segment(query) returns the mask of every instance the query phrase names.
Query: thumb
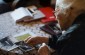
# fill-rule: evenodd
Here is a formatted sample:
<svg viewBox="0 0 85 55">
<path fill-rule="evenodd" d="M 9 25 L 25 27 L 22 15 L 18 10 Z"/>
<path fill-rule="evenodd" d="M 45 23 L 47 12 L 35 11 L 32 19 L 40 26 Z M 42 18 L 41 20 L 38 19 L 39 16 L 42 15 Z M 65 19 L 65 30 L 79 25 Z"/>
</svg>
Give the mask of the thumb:
<svg viewBox="0 0 85 55">
<path fill-rule="evenodd" d="M 39 47 L 38 54 L 41 55 L 50 55 L 50 51 L 48 46 L 47 46 L 44 42 L 40 48 Z"/>
</svg>

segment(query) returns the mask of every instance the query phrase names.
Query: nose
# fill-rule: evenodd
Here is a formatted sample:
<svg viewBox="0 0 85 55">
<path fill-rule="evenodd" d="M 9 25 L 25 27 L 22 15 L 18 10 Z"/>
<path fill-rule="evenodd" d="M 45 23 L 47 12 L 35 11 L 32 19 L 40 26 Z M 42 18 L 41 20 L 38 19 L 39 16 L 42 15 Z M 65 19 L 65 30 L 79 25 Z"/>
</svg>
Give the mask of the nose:
<svg viewBox="0 0 85 55">
<path fill-rule="evenodd" d="M 57 16 L 58 19 L 60 19 L 64 18 L 64 14 L 58 13 Z"/>
<path fill-rule="evenodd" d="M 55 12 L 55 16 L 58 18 L 63 18 L 64 14 L 62 13 L 60 9 L 56 9 Z"/>
</svg>

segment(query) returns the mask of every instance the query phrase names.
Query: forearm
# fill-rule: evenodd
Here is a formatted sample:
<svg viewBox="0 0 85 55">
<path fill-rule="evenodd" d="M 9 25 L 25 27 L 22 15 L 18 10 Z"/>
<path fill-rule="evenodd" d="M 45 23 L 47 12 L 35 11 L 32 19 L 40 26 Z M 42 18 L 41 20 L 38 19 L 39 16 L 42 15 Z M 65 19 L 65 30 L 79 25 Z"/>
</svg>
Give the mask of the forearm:
<svg viewBox="0 0 85 55">
<path fill-rule="evenodd" d="M 44 37 L 46 38 L 42 37 L 43 40 L 41 41 L 47 43 L 49 42 L 49 37 Z"/>
</svg>

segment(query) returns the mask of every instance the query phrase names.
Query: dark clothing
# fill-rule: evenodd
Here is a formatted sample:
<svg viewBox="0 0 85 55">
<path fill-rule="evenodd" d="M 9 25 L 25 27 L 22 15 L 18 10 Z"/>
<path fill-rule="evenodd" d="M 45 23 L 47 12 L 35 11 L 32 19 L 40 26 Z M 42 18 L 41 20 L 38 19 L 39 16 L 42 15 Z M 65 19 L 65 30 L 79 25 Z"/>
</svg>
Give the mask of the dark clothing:
<svg viewBox="0 0 85 55">
<path fill-rule="evenodd" d="M 51 6 L 51 0 L 38 0 L 40 1 L 40 5 L 45 6 L 43 7 Z"/>
<path fill-rule="evenodd" d="M 82 14 L 76 18 L 76 19 L 70 28 L 67 29 L 65 33 L 59 36 L 59 38 L 57 38 L 58 37 L 53 35 L 52 38 L 54 41 L 51 40 L 51 39 L 49 39 L 49 43 L 51 41 L 51 43 L 50 43 L 50 47 L 54 48 L 57 52 L 59 55 L 85 55 L 85 14 Z M 56 39 L 55 38 L 56 38 Z M 53 43 L 54 42 L 54 43 Z"/>
<path fill-rule="evenodd" d="M 13 0 L 3 0 L 4 2 L 9 3 L 15 1 Z"/>
<path fill-rule="evenodd" d="M 7 4 L 0 4 L 0 14 L 11 11 L 12 10 L 10 6 Z"/>
<path fill-rule="evenodd" d="M 11 5 L 7 4 L 13 2 L 15 0 L 1 0 L 0 3 L 0 14 L 7 12 L 12 11 Z"/>
<path fill-rule="evenodd" d="M 15 7 L 15 8 L 24 7 L 35 5 L 35 6 L 39 6 L 39 1 L 38 0 L 34 1 L 36 0 L 19 0 Z"/>
</svg>

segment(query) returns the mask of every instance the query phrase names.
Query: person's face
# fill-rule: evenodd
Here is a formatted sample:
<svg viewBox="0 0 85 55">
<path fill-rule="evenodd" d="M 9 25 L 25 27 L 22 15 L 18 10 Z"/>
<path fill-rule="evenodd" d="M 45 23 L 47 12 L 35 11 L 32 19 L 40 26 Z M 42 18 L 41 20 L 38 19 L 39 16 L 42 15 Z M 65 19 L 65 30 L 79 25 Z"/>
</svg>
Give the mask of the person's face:
<svg viewBox="0 0 85 55">
<path fill-rule="evenodd" d="M 85 7 L 82 6 L 85 5 L 85 0 L 84 0 L 80 2 L 80 0 L 57 0 L 56 2 L 55 15 L 62 30 L 66 29 L 71 26 L 76 17 L 81 13 L 82 13 L 83 9 L 85 12 Z"/>
<path fill-rule="evenodd" d="M 70 11 L 69 11 L 66 13 L 65 14 L 66 10 L 59 9 L 57 12 L 55 11 L 56 12 L 55 15 L 59 25 L 62 30 L 64 30 L 68 28 L 73 22 L 75 18 L 76 17 L 72 16 Z"/>
<path fill-rule="evenodd" d="M 69 14 L 70 14 L 70 11 L 68 10 L 68 8 L 67 8 L 68 6 L 64 7 L 62 5 L 59 5 L 59 4 L 64 4 L 62 3 L 62 0 L 61 1 L 57 0 L 56 9 L 55 9 L 55 15 L 59 25 L 60 25 L 60 27 L 62 30 L 67 29 L 69 26 L 70 25 L 71 21 L 70 21 L 70 18 L 68 18 Z M 70 5 L 69 6 L 70 6 Z"/>
</svg>

